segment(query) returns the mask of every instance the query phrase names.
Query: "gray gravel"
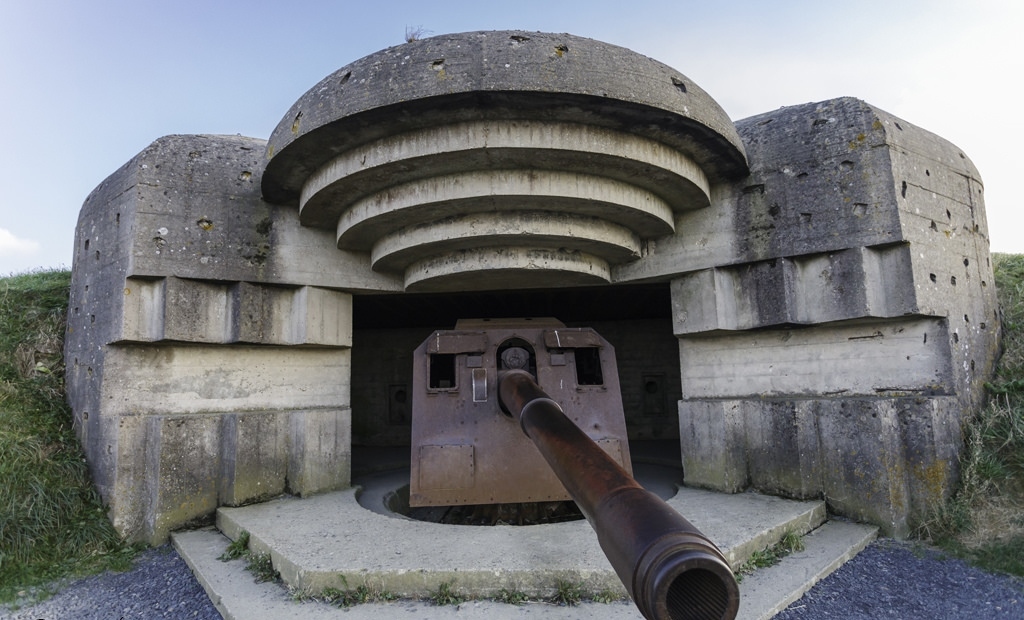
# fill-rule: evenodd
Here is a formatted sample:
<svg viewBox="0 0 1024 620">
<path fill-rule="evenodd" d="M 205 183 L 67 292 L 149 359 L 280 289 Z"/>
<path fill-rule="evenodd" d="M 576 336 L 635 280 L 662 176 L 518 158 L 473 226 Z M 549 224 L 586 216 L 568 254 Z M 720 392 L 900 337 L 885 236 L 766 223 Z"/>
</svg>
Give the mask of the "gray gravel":
<svg viewBox="0 0 1024 620">
<path fill-rule="evenodd" d="M 13 611 L 0 608 L 0 616 L 14 620 L 126 620 L 163 618 L 172 619 L 221 620 L 221 616 L 212 604 L 184 561 L 169 545 L 142 552 L 131 570 L 124 572 L 108 572 L 76 581 L 61 590 L 57 595 L 36 605 Z"/>
<path fill-rule="evenodd" d="M 819 583 L 799 600 L 774 618 L 778 620 L 856 619 L 883 618 L 942 620 L 967 618 L 971 620 L 1006 619 L 1024 619 L 1024 580 L 985 572 L 939 552 L 904 543 L 884 539 L 875 542 L 834 573 Z"/>
<path fill-rule="evenodd" d="M 935 552 L 888 540 L 881 540 L 874 543 L 775 618 L 780 620 L 849 619 L 884 618 L 943 620 L 948 618 L 993 619 L 1024 619 L 1024 580 L 987 573 Z M 179 556 L 169 546 L 144 552 L 131 570 L 123 573 L 106 573 L 74 582 L 48 601 L 15 611 L 4 611 L 11 620 L 68 619 L 95 620 L 161 618 L 219 620 L 220 616 Z"/>
</svg>

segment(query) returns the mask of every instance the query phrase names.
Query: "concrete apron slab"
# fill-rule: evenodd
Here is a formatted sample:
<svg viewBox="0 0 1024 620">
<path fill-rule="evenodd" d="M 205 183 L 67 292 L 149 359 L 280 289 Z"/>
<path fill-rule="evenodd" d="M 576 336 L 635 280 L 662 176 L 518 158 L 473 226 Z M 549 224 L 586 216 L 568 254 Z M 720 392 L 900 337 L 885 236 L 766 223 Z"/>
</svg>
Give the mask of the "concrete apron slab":
<svg viewBox="0 0 1024 620">
<path fill-rule="evenodd" d="M 634 605 L 627 601 L 604 603 L 585 602 L 569 607 L 533 600 L 518 606 L 485 600 L 470 600 L 454 606 L 436 606 L 427 601 L 406 600 L 358 605 L 344 610 L 326 603 L 312 600 L 298 602 L 293 594 L 277 583 L 256 583 L 240 558 L 226 563 L 218 559 L 230 540 L 212 528 L 203 530 L 176 533 L 171 536 L 175 547 L 194 572 L 221 615 L 228 620 L 296 619 L 311 620 L 344 617 L 350 620 L 366 620 L 410 614 L 424 620 L 466 619 L 507 620 L 522 618 L 557 620 L 581 620 L 593 618 L 612 620 L 636 620 L 642 617 Z M 766 620 L 780 611 L 866 546 L 877 535 L 877 527 L 832 520 L 805 537 L 805 550 L 786 557 L 776 566 L 747 575 L 740 583 L 741 602 L 737 620 Z"/>
<path fill-rule="evenodd" d="M 355 588 L 363 585 L 376 590 L 385 590 L 404 598 L 427 598 L 443 584 L 451 584 L 461 593 L 476 597 L 495 597 L 502 589 L 520 591 L 532 597 L 551 597 L 559 580 L 581 584 L 585 592 L 626 592 L 598 545 L 596 536 L 586 520 L 547 525 L 478 527 L 427 523 L 368 510 L 357 502 L 358 488 L 304 499 L 284 498 L 254 506 L 218 509 L 217 526 L 228 538 L 236 539 L 243 530 L 250 533 L 250 550 L 270 555 L 285 584 L 295 591 L 314 594 L 329 588 Z M 807 533 L 822 524 L 826 516 L 824 502 L 800 502 L 748 493 L 733 495 L 683 488 L 667 502 L 719 545 L 733 567 L 743 563 L 755 551 L 776 543 L 786 532 Z"/>
</svg>

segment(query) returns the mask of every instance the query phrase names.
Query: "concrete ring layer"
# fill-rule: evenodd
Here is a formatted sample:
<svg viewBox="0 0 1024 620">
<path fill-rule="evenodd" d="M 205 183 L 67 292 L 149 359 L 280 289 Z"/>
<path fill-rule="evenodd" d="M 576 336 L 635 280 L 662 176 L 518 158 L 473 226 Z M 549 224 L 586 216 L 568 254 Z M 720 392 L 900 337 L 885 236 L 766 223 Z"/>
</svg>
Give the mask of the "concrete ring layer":
<svg viewBox="0 0 1024 620">
<path fill-rule="evenodd" d="M 501 288 L 505 289 L 556 286 L 577 286 L 609 283 L 610 271 L 607 261 L 583 252 L 530 247 L 496 247 L 464 250 L 428 258 L 411 264 L 405 271 L 405 286 L 408 291 L 428 291 L 490 289 Z"/>
<path fill-rule="evenodd" d="M 527 170 L 498 170 L 469 172 L 425 179 L 390 188 L 358 201 L 343 213 L 337 224 L 338 247 L 352 250 L 368 250 L 376 240 L 401 228 L 473 212 L 529 210 L 557 211 L 600 218 L 625 226 L 644 238 L 674 233 L 674 218 L 672 209 L 663 199 L 641 188 L 605 178 L 575 173 Z"/>
<path fill-rule="evenodd" d="M 677 211 L 706 207 L 710 202 L 710 186 L 706 176 L 696 163 L 681 153 L 653 140 L 608 129 L 572 123 L 494 120 L 454 124 L 391 136 L 357 147 L 336 157 L 312 175 L 303 186 L 299 204 L 302 223 L 313 226 L 333 228 L 343 210 L 360 198 L 388 187 L 422 178 L 479 169 L 522 168 L 558 170 L 595 174 L 638 186 L 659 195 Z"/>
<path fill-rule="evenodd" d="M 747 174 L 746 154 L 735 127 L 719 104 L 689 78 L 668 66 L 625 48 L 573 35 L 511 31 L 493 31 L 445 35 L 407 43 L 369 55 L 334 72 L 308 91 L 293 105 L 273 131 L 267 145 L 267 167 L 261 183 L 265 198 L 274 203 L 295 202 L 306 180 L 338 154 L 365 143 L 402 132 L 468 120 L 485 119 L 544 119 L 608 127 L 658 140 L 692 158 L 715 182 L 739 178 Z"/>
<path fill-rule="evenodd" d="M 623 226 L 592 217 L 582 217 L 551 212 L 528 212 L 496 213 L 492 212 L 449 218 L 405 228 L 382 237 L 375 243 L 371 252 L 371 264 L 375 270 L 395 272 L 404 270 L 409 264 L 431 256 L 478 247 L 515 245 L 527 239 L 531 245 L 540 247 L 577 249 L 602 258 L 613 265 L 640 258 L 641 241 L 636 235 Z"/>
</svg>

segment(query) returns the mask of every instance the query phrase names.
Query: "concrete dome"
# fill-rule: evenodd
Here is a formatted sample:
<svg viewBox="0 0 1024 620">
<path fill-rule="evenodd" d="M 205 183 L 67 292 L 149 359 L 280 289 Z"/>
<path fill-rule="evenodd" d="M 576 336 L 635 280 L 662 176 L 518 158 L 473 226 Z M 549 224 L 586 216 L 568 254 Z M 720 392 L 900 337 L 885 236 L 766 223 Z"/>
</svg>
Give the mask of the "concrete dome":
<svg viewBox="0 0 1024 620">
<path fill-rule="evenodd" d="M 644 241 L 674 233 L 675 214 L 709 205 L 711 185 L 747 174 L 743 145 L 732 123 L 719 105 L 689 79 L 669 67 L 627 49 L 572 35 L 498 31 L 445 35 L 393 47 L 360 59 L 327 77 L 300 98 L 270 136 L 262 188 L 265 199 L 278 203 L 298 202 L 303 225 L 336 230 L 339 248 L 369 252 L 374 270 L 405 274 L 406 287 L 441 290 L 487 286 L 489 272 L 500 271 L 509 283 L 519 271 L 525 284 L 591 284 L 609 281 L 611 266 L 639 258 Z"/>
</svg>

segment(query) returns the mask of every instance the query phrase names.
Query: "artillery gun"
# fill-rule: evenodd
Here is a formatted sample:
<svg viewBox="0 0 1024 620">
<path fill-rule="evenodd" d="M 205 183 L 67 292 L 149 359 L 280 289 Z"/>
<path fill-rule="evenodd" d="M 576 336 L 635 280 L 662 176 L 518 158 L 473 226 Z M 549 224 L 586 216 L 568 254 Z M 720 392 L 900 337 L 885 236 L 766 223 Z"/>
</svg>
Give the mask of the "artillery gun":
<svg viewBox="0 0 1024 620">
<path fill-rule="evenodd" d="M 410 493 L 410 507 L 545 502 L 573 499 L 596 532 L 600 546 L 641 613 L 648 619 L 732 619 L 738 611 L 739 595 L 735 577 L 718 547 L 656 495 L 634 481 L 613 347 L 591 328 L 569 328 L 553 318 L 503 320 L 460 320 L 453 330 L 435 331 L 415 352 Z"/>
</svg>

